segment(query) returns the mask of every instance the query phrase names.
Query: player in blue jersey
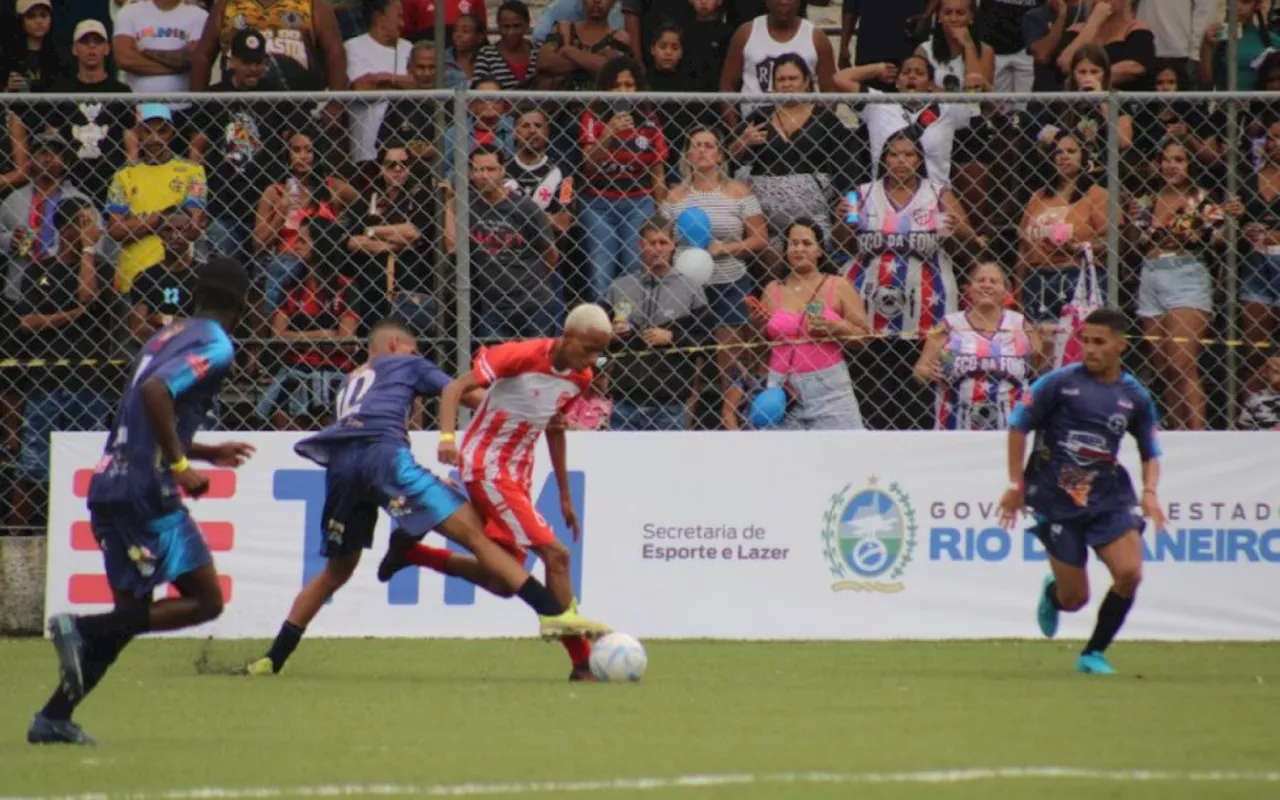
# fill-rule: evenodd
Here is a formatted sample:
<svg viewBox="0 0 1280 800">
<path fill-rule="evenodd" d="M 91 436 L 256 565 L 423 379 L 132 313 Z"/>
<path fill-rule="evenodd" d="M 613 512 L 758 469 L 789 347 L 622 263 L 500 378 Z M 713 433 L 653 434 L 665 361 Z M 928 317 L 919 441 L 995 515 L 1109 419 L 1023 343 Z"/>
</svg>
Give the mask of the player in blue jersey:
<svg viewBox="0 0 1280 800">
<path fill-rule="evenodd" d="M 223 599 L 210 551 L 182 502 L 181 492 L 196 499 L 208 490 L 209 480 L 190 465 L 189 458 L 227 467 L 237 467 L 254 452 L 251 445 L 233 442 L 202 446 L 192 439 L 206 416 L 234 359 L 234 347 L 228 335 L 243 313 L 250 278 L 238 262 L 216 258 L 199 270 L 194 299 L 196 316 L 170 324 L 154 334 L 140 352 L 120 402 L 103 454 L 89 485 L 88 502 L 93 533 L 103 553 L 106 574 L 114 595 L 114 609 L 109 613 L 80 616 L 59 613 L 50 619 L 49 630 L 58 656 L 61 684 L 28 729 L 29 743 L 94 743 L 71 718 L 74 709 L 95 686 L 133 637 L 147 632 L 181 629 L 205 623 L 221 615 Z M 171 582 L 181 596 L 152 602 L 153 590 Z"/>
<path fill-rule="evenodd" d="M 433 529 L 471 551 L 490 577 L 488 588 L 505 596 L 518 596 L 540 616 L 543 636 L 606 633 L 609 627 L 582 618 L 556 600 L 553 594 L 506 551 L 484 535 L 484 523 L 463 492 L 420 466 L 412 455 L 407 430 L 408 417 L 416 397 L 439 395 L 453 378 L 418 353 L 414 336 L 397 322 L 376 324 L 369 336 L 369 361 L 349 374 L 339 394 L 334 424 L 294 445 L 296 453 L 326 467 L 326 499 L 323 514 L 325 568 L 300 591 L 268 654 L 246 666 L 248 675 L 272 675 L 280 671 L 325 601 L 347 583 L 359 562 L 363 550 L 371 547 L 380 506 L 391 516 L 394 528 L 417 542 Z M 463 401 L 474 409 L 484 397 L 484 390 L 474 389 Z"/>
<path fill-rule="evenodd" d="M 1092 674 L 1116 674 L 1105 655 L 1132 606 L 1142 576 L 1144 515 L 1159 529 L 1165 525 L 1156 490 L 1160 474 L 1156 408 L 1146 387 L 1120 367 L 1129 321 L 1120 311 L 1103 308 L 1089 314 L 1082 329 L 1084 362 L 1058 369 L 1039 378 L 1011 417 L 1008 444 L 1009 485 L 1000 502 L 1000 520 L 1008 530 L 1025 507 L 1033 513 L 1034 524 L 1030 529 L 1046 547 L 1052 573 L 1047 577 L 1038 607 L 1038 623 L 1045 637 L 1056 635 L 1060 611 L 1076 612 L 1088 602 L 1087 554 L 1090 547 L 1109 569 L 1113 583 L 1101 605 L 1094 632 L 1077 659 L 1077 671 Z M 1128 473 L 1118 460 L 1119 448 L 1128 433 L 1136 439 L 1142 463 L 1143 487 L 1139 503 Z M 1032 454 L 1024 470 L 1027 434 L 1035 432 Z"/>
</svg>

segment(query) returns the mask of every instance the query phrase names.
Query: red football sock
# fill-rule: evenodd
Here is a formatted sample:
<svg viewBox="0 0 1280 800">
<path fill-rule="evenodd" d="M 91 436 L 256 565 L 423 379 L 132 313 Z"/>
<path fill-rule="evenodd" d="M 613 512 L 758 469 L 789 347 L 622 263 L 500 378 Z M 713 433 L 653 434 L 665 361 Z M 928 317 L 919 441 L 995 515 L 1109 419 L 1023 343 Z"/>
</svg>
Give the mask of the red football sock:
<svg viewBox="0 0 1280 800">
<path fill-rule="evenodd" d="M 574 668 L 588 667 L 591 653 L 591 644 L 585 636 L 578 635 L 561 637 L 562 644 L 569 655 Z"/>
<path fill-rule="evenodd" d="M 445 573 L 447 564 L 451 556 L 451 552 L 446 549 L 430 547 L 420 543 L 407 549 L 404 554 L 404 559 L 407 563 L 439 572 Z"/>
</svg>

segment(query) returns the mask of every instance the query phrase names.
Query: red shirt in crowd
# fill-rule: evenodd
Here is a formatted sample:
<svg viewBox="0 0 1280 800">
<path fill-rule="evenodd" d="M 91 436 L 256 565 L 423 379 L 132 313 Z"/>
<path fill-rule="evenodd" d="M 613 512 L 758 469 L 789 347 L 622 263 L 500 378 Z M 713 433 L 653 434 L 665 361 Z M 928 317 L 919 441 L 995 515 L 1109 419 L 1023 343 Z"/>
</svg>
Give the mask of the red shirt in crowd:
<svg viewBox="0 0 1280 800">
<path fill-rule="evenodd" d="M 650 176 L 653 165 L 665 162 L 668 154 L 668 145 L 658 124 L 652 118 L 637 111 L 630 111 L 635 126 L 613 136 L 608 143 L 609 160 L 600 164 L 583 159 L 584 183 L 583 194 L 608 199 L 635 198 L 650 195 L 653 186 Z M 592 110 L 586 110 L 581 117 L 580 145 L 584 150 L 601 139 L 607 128 L 607 120 L 597 116 Z"/>
<path fill-rule="evenodd" d="M 433 31 L 435 22 L 435 0 L 402 0 L 404 20 L 403 35 L 407 38 L 415 34 Z M 488 28 L 486 7 L 483 0 L 445 0 L 445 26 L 450 27 L 455 25 L 459 17 L 465 14 L 471 14 L 477 16 L 481 23 L 482 31 Z"/>
</svg>

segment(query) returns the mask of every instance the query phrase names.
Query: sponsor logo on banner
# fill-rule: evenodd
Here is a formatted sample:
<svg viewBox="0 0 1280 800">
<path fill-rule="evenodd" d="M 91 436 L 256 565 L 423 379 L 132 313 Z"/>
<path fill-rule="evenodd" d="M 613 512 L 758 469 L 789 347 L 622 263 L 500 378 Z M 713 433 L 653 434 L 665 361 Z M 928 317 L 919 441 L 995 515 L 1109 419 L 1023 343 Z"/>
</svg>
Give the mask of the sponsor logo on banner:
<svg viewBox="0 0 1280 800">
<path fill-rule="evenodd" d="M 63 528 L 72 553 L 95 553 L 106 548 L 94 535 L 84 504 L 94 469 L 81 468 L 74 471 L 71 489 L 76 502 L 67 505 L 75 506 L 78 512 L 68 528 Z M 99 559 L 85 561 L 83 565 L 93 564 L 93 571 L 74 571 L 68 576 L 66 584 L 66 598 L 73 606 L 113 604 L 113 592 Z M 232 551 L 235 545 L 236 525 L 230 521 L 199 520 L 197 525 L 209 548 L 215 555 Z M 235 498 L 237 490 L 237 475 L 233 470 L 207 469 L 202 472 L 210 481 L 205 500 L 229 500 Z M 143 577 L 149 577 L 154 570 L 156 556 L 145 547 L 130 546 L 126 553 Z M 230 604 L 233 598 L 233 579 L 231 575 L 219 574 L 219 581 L 225 603 Z M 166 590 L 169 597 L 179 596 L 176 587 L 169 585 Z M 52 537 L 60 535 L 58 531 L 51 530 Z"/>
<path fill-rule="evenodd" d="M 836 582 L 832 584 L 832 591 L 852 591 L 896 593 L 905 589 L 902 577 L 913 558 L 917 537 L 915 510 L 908 496 L 895 481 L 881 489 L 879 477 L 871 476 L 864 488 L 855 492 L 852 482 L 833 495 L 823 518 L 822 538 L 827 565 Z"/>
</svg>

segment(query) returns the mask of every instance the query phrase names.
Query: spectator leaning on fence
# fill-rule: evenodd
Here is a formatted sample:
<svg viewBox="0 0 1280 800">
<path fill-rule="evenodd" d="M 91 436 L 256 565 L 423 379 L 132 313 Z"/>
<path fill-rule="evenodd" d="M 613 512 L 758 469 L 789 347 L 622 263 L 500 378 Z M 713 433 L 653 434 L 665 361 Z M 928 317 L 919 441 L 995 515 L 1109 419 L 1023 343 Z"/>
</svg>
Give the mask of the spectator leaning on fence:
<svg viewBox="0 0 1280 800">
<path fill-rule="evenodd" d="M 1089 244 L 1098 253 L 1104 253 L 1108 228 L 1108 193 L 1092 181 L 1086 154 L 1078 138 L 1067 132 L 1059 132 L 1053 142 L 1052 171 L 1028 200 L 1020 228 L 1020 255 L 1017 272 L 1021 289 L 1021 305 L 1029 321 L 1039 327 L 1045 338 L 1051 338 L 1067 304 L 1072 301 L 1081 277 L 1082 248 Z M 1106 271 L 1098 270 L 1102 291 L 1105 295 Z"/>
<path fill-rule="evenodd" d="M 33 136 L 31 156 L 26 171 L 29 183 L 9 194 L 0 205 L 0 251 L 6 255 L 8 264 L 4 293 L 9 300 L 16 301 L 20 295 L 19 287 L 28 266 L 58 252 L 58 228 L 55 223 L 56 213 L 61 203 L 73 198 L 88 199 L 65 179 L 68 169 L 74 165 L 74 154 L 67 142 L 54 132 Z"/>
<path fill-rule="evenodd" d="M 1163 397 L 1170 428 L 1202 431 L 1206 425 L 1206 396 L 1198 364 L 1201 342 L 1215 309 L 1213 283 L 1214 246 L 1223 245 L 1223 211 L 1237 215 L 1243 210 L 1237 202 L 1221 206 L 1197 181 L 1186 144 L 1171 139 L 1163 145 L 1157 157 L 1160 176 L 1153 192 L 1134 197 L 1129 214 L 1127 236 L 1142 260 L 1136 312 L 1142 320 L 1145 335 L 1152 336 L 1151 363 L 1165 386 Z"/>
<path fill-rule="evenodd" d="M 301 273 L 283 283 L 284 299 L 270 317 L 271 334 L 285 345 L 280 355 L 281 364 L 256 409 L 276 430 L 307 430 L 328 424 L 344 375 L 356 366 L 354 342 L 348 341 L 357 335 L 361 321 L 362 297 L 374 291 L 362 278 L 341 274 L 343 232 L 339 222 L 320 216 L 313 216 L 300 221 L 294 251 L 303 267 Z"/>
<path fill-rule="evenodd" d="M 265 282 L 266 313 L 271 314 L 285 298 L 285 287 L 301 275 L 310 244 L 303 241 L 299 233 L 305 221 L 315 217 L 332 222 L 357 199 L 357 193 L 348 183 L 336 177 L 315 148 L 316 133 L 310 127 L 285 134 L 288 151 L 288 165 L 268 164 L 274 182 L 267 186 L 259 200 L 253 231 L 254 249 L 267 254 Z"/>
<path fill-rule="evenodd" d="M 349 212 L 350 223 L 344 245 L 346 256 L 335 253 L 336 258 L 349 258 L 365 307 L 381 319 L 392 315 L 418 336 L 429 336 L 436 306 L 432 298 L 432 282 L 436 272 L 434 261 L 440 240 L 437 221 L 437 194 L 409 175 L 411 159 L 405 146 L 389 146 L 380 149 L 377 176 Z"/>
<path fill-rule="evenodd" d="M 527 107 L 516 111 L 514 134 L 515 156 L 507 166 L 508 187 L 530 198 L 547 213 L 557 236 L 564 236 L 572 225 L 575 207 L 574 179 L 568 166 L 553 162 L 548 153 L 550 141 L 549 119 L 546 113 L 536 107 Z"/>
<path fill-rule="evenodd" d="M 746 296 L 755 292 L 757 286 L 748 269 L 747 261 L 765 250 L 769 242 L 765 218 L 760 202 L 747 184 L 729 179 L 725 172 L 725 156 L 717 132 L 703 128 L 689 132 L 682 166 L 683 182 L 671 190 L 662 208 L 663 215 L 670 219 L 678 219 L 681 213 L 690 208 L 702 209 L 709 218 L 713 239 L 707 249 L 714 259 L 713 273 L 704 288 L 707 299 L 709 315 L 717 346 L 716 359 L 721 376 L 721 390 L 725 389 L 738 351 L 728 346 L 740 343 L 740 330 L 747 321 Z"/>
<path fill-rule="evenodd" d="M 554 335 L 561 315 L 562 302 L 549 275 L 559 261 L 553 228 L 546 214 L 532 199 L 513 192 L 505 186 L 505 154 L 496 148 L 482 145 L 470 153 L 470 181 L 469 230 L 474 307 L 474 336 L 485 341 L 518 338 L 534 338 Z"/>
<path fill-rule="evenodd" d="M 20 359 L 72 360 L 102 358 L 114 332 L 107 319 L 109 289 L 95 255 L 101 232 L 98 210 L 87 199 L 76 197 L 62 200 L 52 218 L 58 233 L 56 250 L 47 251 L 42 259 L 28 266 L 18 287 L 19 298 L 5 327 L 12 329 Z M 104 429 L 110 422 L 111 407 L 106 394 L 115 378 L 98 366 L 47 367 L 36 367 L 27 372 L 22 428 L 22 451 L 19 463 L 21 480 L 14 499 L 18 519 L 29 523 L 44 505 L 40 498 L 48 484 L 50 435 L 54 431 L 94 431 Z"/>
<path fill-rule="evenodd" d="M 164 104 L 148 103 L 138 108 L 138 132 L 141 161 L 119 171 L 111 183 L 106 207 L 109 235 L 122 245 L 117 266 L 116 285 L 121 292 L 127 292 L 139 273 L 160 263 L 164 255 L 164 246 L 156 233 L 163 223 L 183 226 L 190 241 L 199 237 L 206 225 L 206 176 L 203 168 L 173 155 L 170 143 L 176 132 L 170 110 Z"/>
<path fill-rule="evenodd" d="M 843 340 L 869 332 L 863 302 L 850 285 L 836 274 L 823 249 L 821 229 L 813 220 L 801 218 L 784 230 L 788 275 L 767 285 L 760 299 L 747 298 L 753 324 L 774 344 L 770 355 L 768 386 L 783 386 L 789 396 L 788 409 L 781 426 L 786 429 L 819 430 L 862 430 L 863 420 L 843 352 Z"/>
<path fill-rule="evenodd" d="M 97 203 L 105 200 L 107 187 L 116 172 L 138 156 L 134 107 L 124 98 L 103 97 L 101 101 L 43 102 L 30 107 L 26 128 L 34 133 L 52 130 L 58 132 L 76 148 L 77 165 L 70 177 L 78 188 Z M 93 94 L 118 95 L 130 93 L 129 87 L 109 76 L 105 63 L 110 50 L 106 27 L 98 20 L 84 20 L 75 27 L 72 51 L 76 64 L 75 73 L 56 81 L 49 91 L 56 94 Z"/>
<path fill-rule="evenodd" d="M 803 98 L 799 100 L 785 99 L 759 108 L 748 115 L 729 147 L 729 154 L 740 164 L 737 176 L 749 185 L 763 212 L 773 246 L 766 258 L 766 266 L 774 274 L 780 274 L 777 261 L 785 247 L 782 233 L 791 222 L 800 217 L 808 217 L 821 227 L 823 241 L 831 237 L 831 212 L 840 194 L 857 184 L 857 156 L 851 145 L 854 139 L 831 108 Z M 813 91 L 813 77 L 802 58 L 785 53 L 775 61 L 773 81 L 779 92 L 795 95 L 806 95 Z"/>
<path fill-rule="evenodd" d="M 643 265 L 642 274 L 621 276 L 611 284 L 605 296 L 605 304 L 612 312 L 614 323 L 614 365 L 610 371 L 611 393 L 614 403 L 611 419 L 612 430 L 637 431 L 685 430 L 690 412 L 695 369 L 695 354 L 677 349 L 702 346 L 710 339 L 706 316 L 706 300 L 702 288 L 673 269 L 674 237 L 670 221 L 658 216 L 641 225 L 639 249 Z"/>
<path fill-rule="evenodd" d="M 914 371 L 917 380 L 936 389 L 935 430 L 1007 430 L 1010 417 L 1029 389 L 1029 380 L 1041 350 L 1041 338 L 1021 314 L 1006 307 L 1011 297 L 1005 269 L 997 263 L 979 261 L 970 271 L 965 293 L 967 310 L 949 313 L 929 335 Z"/>
<path fill-rule="evenodd" d="M 859 255 L 848 277 L 865 302 L 868 321 L 873 332 L 893 335 L 871 341 L 860 351 L 859 391 L 874 429 L 930 427 L 928 409 L 914 389 L 910 372 L 918 354 L 918 336 L 936 326 L 945 315 L 959 309 L 954 260 L 961 246 L 985 244 L 974 234 L 960 201 L 940 183 L 925 178 L 924 155 L 918 128 L 913 127 L 890 136 L 880 159 L 880 180 L 859 187 L 859 207 L 854 227 Z M 853 210 L 846 200 L 841 200 L 836 213 L 844 221 Z"/>
</svg>

